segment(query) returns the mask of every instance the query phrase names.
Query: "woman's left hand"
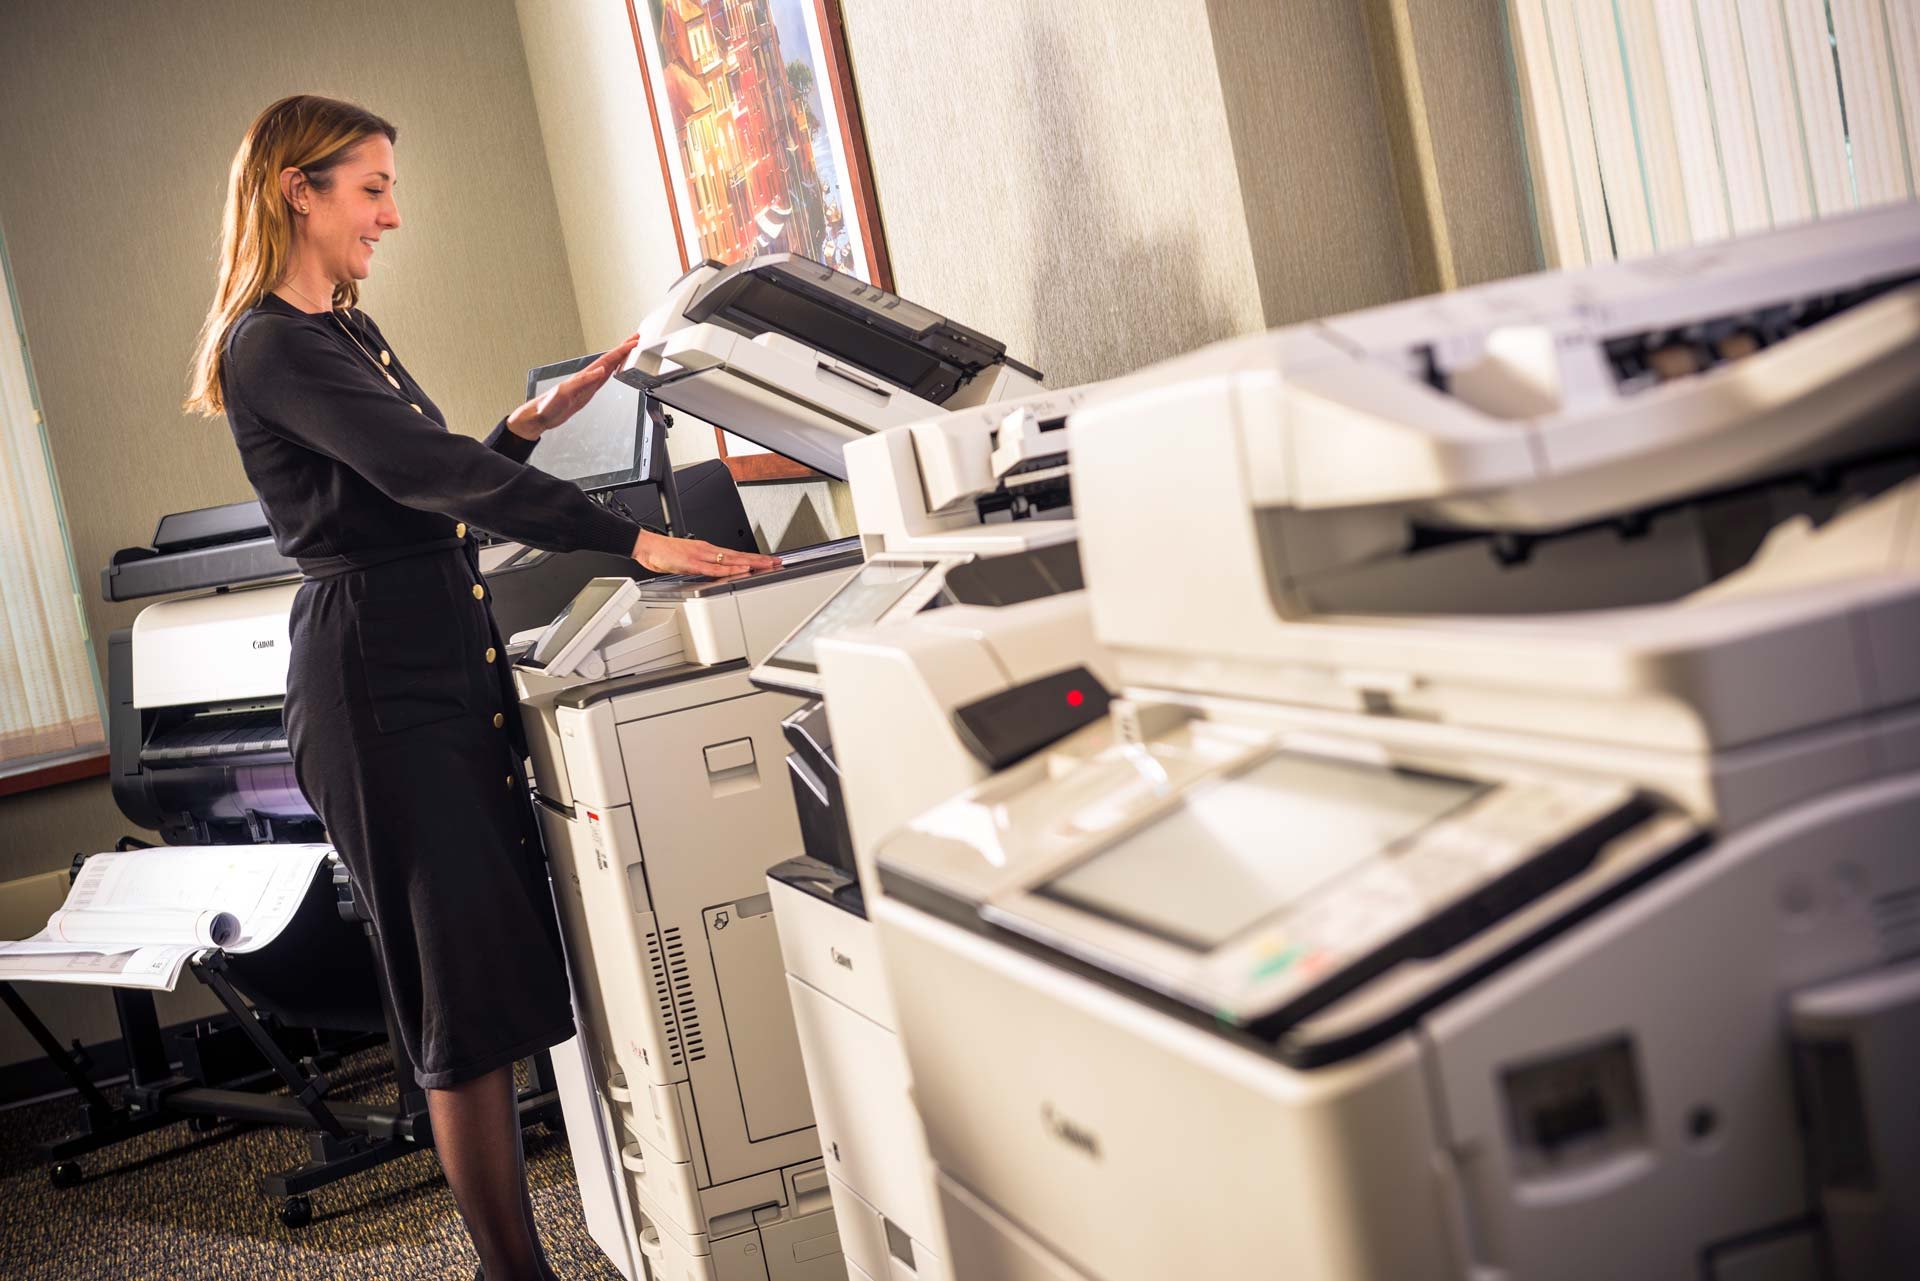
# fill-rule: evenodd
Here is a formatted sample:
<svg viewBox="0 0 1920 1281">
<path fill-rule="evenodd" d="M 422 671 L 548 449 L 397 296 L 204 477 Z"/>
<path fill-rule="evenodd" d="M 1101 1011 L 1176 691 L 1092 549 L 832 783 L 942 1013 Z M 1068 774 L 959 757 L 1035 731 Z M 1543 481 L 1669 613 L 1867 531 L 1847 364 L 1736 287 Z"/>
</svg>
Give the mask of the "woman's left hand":
<svg viewBox="0 0 1920 1281">
<path fill-rule="evenodd" d="M 583 407 L 625 361 L 637 343 L 639 335 L 635 334 L 561 382 L 520 406 L 507 419 L 508 429 L 523 439 L 536 440 L 546 431 L 561 426 Z"/>
</svg>

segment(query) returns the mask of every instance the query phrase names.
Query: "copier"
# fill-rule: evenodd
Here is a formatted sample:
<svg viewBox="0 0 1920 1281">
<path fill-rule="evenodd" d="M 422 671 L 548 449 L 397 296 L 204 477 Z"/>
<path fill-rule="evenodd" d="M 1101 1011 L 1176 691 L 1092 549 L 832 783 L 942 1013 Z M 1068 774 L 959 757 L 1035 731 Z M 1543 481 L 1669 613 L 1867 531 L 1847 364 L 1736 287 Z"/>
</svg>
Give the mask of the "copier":
<svg viewBox="0 0 1920 1281">
<path fill-rule="evenodd" d="M 873 831 L 891 815 L 910 816 L 983 776 L 987 766 L 964 750 L 899 756 L 900 746 L 945 742 L 946 703 L 889 682 L 829 693 L 827 648 L 849 635 L 911 631 L 926 646 L 960 655 L 935 667 L 969 702 L 1028 674 L 1025 666 L 1057 653 L 1079 661 L 1091 647 L 1071 517 L 1067 418 L 1098 390 L 1071 387 L 943 414 L 850 443 L 844 453 L 866 563 L 834 595 L 770 652 L 750 674 L 756 685 L 808 699 L 784 721 L 788 768 L 806 854 L 774 866 L 766 873 L 799 1041 L 850 1278 L 944 1279 L 946 1250 L 877 943 L 867 912 Z M 840 699 L 880 699 L 890 711 L 842 739 L 830 724 Z M 875 768 L 843 772 L 842 752 Z M 996 656 L 997 642 L 1015 638 L 1011 654 Z"/>
<path fill-rule="evenodd" d="M 784 554 L 781 569 L 743 579 L 657 578 L 634 587 L 598 579 L 515 665 L 581 1031 L 576 1086 L 590 1090 L 587 1125 L 569 1117 L 569 1132 L 590 1232 L 624 1274 L 664 1281 L 823 1281 L 846 1274 L 782 968 L 765 869 L 803 851 L 781 731 L 796 698 L 752 684 L 749 671 L 861 566 L 861 542 L 852 538 Z M 813 262 L 780 256 L 690 272 L 646 320 L 634 356 L 619 377 L 652 399 L 844 480 L 843 449 L 886 426 L 1036 386 L 997 342 Z"/>
<path fill-rule="evenodd" d="M 875 914 L 958 1278 L 1124 1281 L 1158 1277 L 1844 1279 L 1906 1275 L 1920 1254 L 1920 1136 L 1910 1091 L 1920 1047 L 1920 207 L 1903 206 L 1588 271 L 1527 277 L 1229 342 L 1137 374 L 1073 417 L 1075 506 L 1094 632 L 1118 676 L 1106 714 L 916 818 L 880 843 Z M 1060 691 L 1039 681 L 1024 713 L 1054 717 Z"/>
</svg>

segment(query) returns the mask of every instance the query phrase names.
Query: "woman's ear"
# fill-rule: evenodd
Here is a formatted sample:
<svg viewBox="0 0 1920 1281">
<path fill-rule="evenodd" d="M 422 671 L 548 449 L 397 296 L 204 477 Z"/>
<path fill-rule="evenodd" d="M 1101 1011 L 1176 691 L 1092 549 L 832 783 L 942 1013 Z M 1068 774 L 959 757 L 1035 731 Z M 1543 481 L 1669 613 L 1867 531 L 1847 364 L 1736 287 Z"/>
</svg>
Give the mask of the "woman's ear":
<svg viewBox="0 0 1920 1281">
<path fill-rule="evenodd" d="M 279 185 L 283 197 L 294 210 L 303 214 L 309 212 L 310 185 L 304 173 L 297 167 L 288 166 L 281 171 L 279 177 Z"/>
</svg>

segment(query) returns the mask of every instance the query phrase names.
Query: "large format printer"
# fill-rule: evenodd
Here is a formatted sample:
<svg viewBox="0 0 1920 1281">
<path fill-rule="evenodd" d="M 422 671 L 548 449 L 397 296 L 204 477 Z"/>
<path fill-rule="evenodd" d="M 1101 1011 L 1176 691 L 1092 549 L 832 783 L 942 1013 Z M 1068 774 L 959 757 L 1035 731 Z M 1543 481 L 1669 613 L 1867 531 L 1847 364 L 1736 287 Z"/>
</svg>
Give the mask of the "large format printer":
<svg viewBox="0 0 1920 1281">
<path fill-rule="evenodd" d="M 892 756 L 898 745 L 933 742 L 947 713 L 944 704 L 867 689 L 858 696 L 887 698 L 892 712 L 868 739 L 835 744 L 823 649 L 845 633 L 924 626 L 927 643 L 964 651 L 967 658 L 940 666 L 968 701 L 1026 677 L 1025 664 L 1090 648 L 1084 607 L 1060 599 L 1082 585 L 1069 504 L 1067 418 L 1094 390 L 1074 387 L 946 413 L 847 445 L 845 459 L 866 562 L 840 590 L 767 655 L 751 674 L 755 684 L 809 699 L 782 724 L 791 750 L 787 761 L 806 854 L 769 869 L 768 886 L 849 1276 L 927 1281 L 946 1277 L 944 1244 L 874 931 L 864 906 L 871 879 L 871 828 L 892 813 L 911 815 L 979 778 L 987 767 L 969 754 Z M 886 765 L 860 775 L 860 794 L 846 793 L 838 750 Z M 1000 657 L 983 627 L 1020 641 Z M 991 626 L 1017 614 L 1024 626 Z"/>
<path fill-rule="evenodd" d="M 298 568 L 277 553 L 257 502 L 166 515 L 148 547 L 121 550 L 102 574 L 102 594 L 112 602 L 157 599 L 108 640 L 109 777 L 116 804 L 134 825 L 156 831 L 169 845 L 224 846 L 324 842 L 324 827 L 297 787 L 281 713 L 288 655 L 287 616 Z M 162 1032 L 150 993 L 122 990 L 113 993 L 131 1073 L 123 1098 L 110 1104 L 52 1039 L 41 1039 L 85 1100 L 75 1132 L 49 1145 L 57 1186 L 78 1179 L 75 1158 L 184 1117 L 205 1129 L 224 1119 L 291 1124 L 309 1131 L 310 1159 L 264 1180 L 284 1223 L 295 1228 L 311 1220 L 313 1191 L 340 1178 L 430 1145 L 424 1099 L 395 1040 L 396 1096 L 392 1103 L 364 1107 L 331 1100 L 319 1069 L 372 1037 L 391 1036 L 390 1013 L 342 866 L 314 879 L 286 931 L 264 950 L 197 957 L 191 968 L 229 1010 L 171 1038 Z M 522 1097 L 522 1120 L 551 1120 L 559 1109 L 543 1069 Z M 490 584 L 499 584 L 527 559 L 512 546 L 483 551 Z M 539 586 L 528 581 L 505 594 L 537 608 Z M 284 1084 L 292 1097 L 273 1097 L 262 1086 Z M 22 1005 L 15 1012 L 32 1027 L 38 1022 Z"/>
<path fill-rule="evenodd" d="M 876 914 L 957 1277 L 1014 1281 L 1164 1277 L 1841 1279 L 1904 1276 L 1920 1253 L 1920 1137 L 1911 1096 L 1920 1034 L 1920 416 L 1920 211 L 1910 205 L 1592 271 L 1525 278 L 1226 343 L 1142 373 L 1073 418 L 1075 506 L 1095 632 L 1120 677 L 1110 714 L 929 811 L 881 844 Z M 1059 691 L 1036 681 L 1027 710 L 1047 716 Z"/>
<path fill-rule="evenodd" d="M 582 1035 L 578 1080 L 592 1089 L 587 1124 L 568 1124 L 590 1232 L 629 1278 L 644 1267 L 656 1281 L 836 1279 L 844 1274 L 831 1198 L 784 983 L 765 869 L 802 852 L 781 729 L 795 698 L 752 685 L 748 670 L 843 584 L 863 559 L 858 539 L 783 554 L 782 569 L 733 581 L 658 578 L 629 591 L 604 581 L 577 600 L 516 666 Z M 843 447 L 895 422 L 1035 386 L 995 342 L 817 264 L 785 256 L 689 273 L 650 316 L 622 379 L 658 401 L 844 480 Z"/>
</svg>

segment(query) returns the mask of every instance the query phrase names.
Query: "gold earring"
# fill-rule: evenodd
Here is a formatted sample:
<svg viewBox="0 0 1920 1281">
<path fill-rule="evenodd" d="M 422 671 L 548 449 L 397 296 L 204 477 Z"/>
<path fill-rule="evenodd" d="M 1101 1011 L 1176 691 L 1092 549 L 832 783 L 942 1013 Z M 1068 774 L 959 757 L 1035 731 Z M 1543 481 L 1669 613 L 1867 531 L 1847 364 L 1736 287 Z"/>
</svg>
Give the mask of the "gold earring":
<svg viewBox="0 0 1920 1281">
<path fill-rule="evenodd" d="M 303 204 L 299 207 L 299 211 L 303 214 L 310 212 L 308 206 Z"/>
</svg>

